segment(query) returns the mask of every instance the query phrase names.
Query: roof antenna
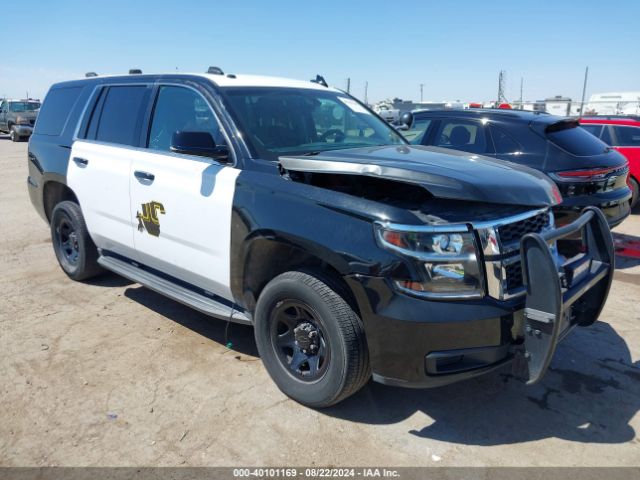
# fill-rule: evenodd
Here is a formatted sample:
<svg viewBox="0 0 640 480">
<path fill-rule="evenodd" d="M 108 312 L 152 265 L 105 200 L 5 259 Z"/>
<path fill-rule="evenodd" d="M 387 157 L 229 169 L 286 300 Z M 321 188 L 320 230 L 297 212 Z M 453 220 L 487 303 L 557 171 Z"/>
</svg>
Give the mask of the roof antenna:
<svg viewBox="0 0 640 480">
<path fill-rule="evenodd" d="M 129 74 L 133 75 L 134 74 L 142 74 L 142 70 L 138 69 L 130 69 L 129 72 Z"/>
<path fill-rule="evenodd" d="M 85 78 L 89 78 L 96 77 L 99 75 L 95 72 L 88 72 L 85 74 Z"/>
<path fill-rule="evenodd" d="M 321 85 L 325 87 L 328 87 L 328 85 L 323 76 L 317 74 L 315 79 L 310 80 L 312 83 L 316 83 Z"/>
</svg>

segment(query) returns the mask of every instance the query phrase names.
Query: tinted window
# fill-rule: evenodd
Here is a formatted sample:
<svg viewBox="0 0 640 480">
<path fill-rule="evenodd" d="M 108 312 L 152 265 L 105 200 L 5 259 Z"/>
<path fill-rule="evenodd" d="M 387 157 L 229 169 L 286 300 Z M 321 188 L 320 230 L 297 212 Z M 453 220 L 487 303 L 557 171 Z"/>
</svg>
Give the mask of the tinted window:
<svg viewBox="0 0 640 480">
<path fill-rule="evenodd" d="M 267 160 L 276 160 L 280 155 L 289 154 L 297 155 L 307 153 L 380 145 L 405 144 L 404 140 L 394 129 L 355 100 L 343 94 L 324 89 L 264 88 L 228 88 L 224 90 L 232 113 L 254 155 Z"/>
<path fill-rule="evenodd" d="M 548 139 L 556 145 L 571 154 L 578 156 L 598 155 L 604 152 L 607 147 L 607 145 L 593 135 L 589 133 L 584 129 L 577 126 L 572 126 L 555 131 L 546 133 Z"/>
<path fill-rule="evenodd" d="M 441 120 L 440 126 L 436 134 L 434 144 L 441 147 L 449 148 L 476 153 L 486 153 L 486 140 L 484 131 L 482 127 L 478 122 L 458 119 L 451 120 Z"/>
<path fill-rule="evenodd" d="M 593 135 L 600 138 L 600 134 L 602 130 L 602 125 L 598 125 L 582 124 L 581 127 L 582 128 Z"/>
<path fill-rule="evenodd" d="M 40 108 L 40 103 L 36 102 L 10 102 L 9 106 L 9 110 L 13 112 L 25 112 L 34 111 Z"/>
<path fill-rule="evenodd" d="M 142 108 L 145 102 L 145 96 L 147 92 L 147 86 L 119 86 L 108 88 L 97 126 L 96 140 L 107 142 L 133 146 L 138 144 Z"/>
<path fill-rule="evenodd" d="M 164 86 L 160 88 L 154 109 L 153 117 L 148 139 L 148 147 L 152 149 L 169 151 L 173 133 L 178 131 L 199 132 L 210 132 L 217 146 L 225 142 L 216 119 L 212 111 L 202 96 L 191 89 L 171 86 Z"/>
<path fill-rule="evenodd" d="M 496 154 L 511 154 L 522 151 L 521 145 L 517 142 L 510 136 L 501 130 L 495 127 L 496 126 L 491 126 L 491 132 L 496 152 Z"/>
<path fill-rule="evenodd" d="M 415 144 L 417 145 L 421 144 L 426 131 L 431 123 L 431 119 L 422 118 L 415 118 L 413 123 L 410 129 L 402 132 L 404 136 L 411 144 Z"/>
<path fill-rule="evenodd" d="M 640 127 L 624 126 L 613 126 L 613 127 L 617 141 L 616 142 L 616 146 L 640 146 Z"/>
<path fill-rule="evenodd" d="M 50 90 L 46 97 L 38 116 L 36 123 L 35 130 L 36 134 L 51 136 L 59 136 L 64 128 L 72 109 L 81 92 L 82 87 L 71 87 L 67 88 L 58 88 Z"/>
</svg>

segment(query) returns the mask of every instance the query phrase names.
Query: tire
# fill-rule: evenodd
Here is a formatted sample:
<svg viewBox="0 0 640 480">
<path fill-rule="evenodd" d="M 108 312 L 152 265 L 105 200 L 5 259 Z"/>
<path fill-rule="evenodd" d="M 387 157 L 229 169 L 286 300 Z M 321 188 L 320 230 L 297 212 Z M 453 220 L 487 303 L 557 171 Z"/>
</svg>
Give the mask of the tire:
<svg viewBox="0 0 640 480">
<path fill-rule="evenodd" d="M 10 138 L 12 142 L 19 142 L 20 140 L 20 136 L 18 135 L 16 130 L 15 127 L 11 127 L 10 132 Z"/>
<path fill-rule="evenodd" d="M 54 252 L 63 271 L 73 280 L 80 281 L 89 279 L 103 272 L 97 261 L 99 255 L 96 247 L 89 235 L 80 207 L 77 203 L 70 201 L 62 201 L 54 207 L 51 217 L 51 233 Z"/>
<path fill-rule="evenodd" d="M 630 205 L 632 209 L 636 206 L 638 205 L 638 203 L 640 195 L 640 187 L 638 181 L 631 177 L 630 181 L 632 192 L 632 197 L 630 201 Z"/>
<path fill-rule="evenodd" d="M 343 297 L 331 285 L 331 281 L 305 272 L 291 271 L 280 275 L 267 284 L 257 302 L 255 314 L 255 337 L 259 353 L 266 369 L 281 391 L 299 403 L 316 408 L 328 407 L 341 401 L 358 391 L 370 378 L 368 350 L 362 321 Z M 314 345 L 309 346 L 307 342 L 316 342 L 314 351 Z M 307 360 L 300 362 L 304 356 Z"/>
</svg>

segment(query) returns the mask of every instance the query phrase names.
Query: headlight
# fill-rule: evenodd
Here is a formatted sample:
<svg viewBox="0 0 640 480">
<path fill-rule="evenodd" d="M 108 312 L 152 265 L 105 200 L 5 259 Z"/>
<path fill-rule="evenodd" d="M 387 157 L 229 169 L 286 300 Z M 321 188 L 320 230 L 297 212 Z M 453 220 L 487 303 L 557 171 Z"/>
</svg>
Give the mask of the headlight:
<svg viewBox="0 0 640 480">
<path fill-rule="evenodd" d="M 484 275 L 479 262 L 474 234 L 465 225 L 411 226 L 376 223 L 376 235 L 378 242 L 383 248 L 397 252 L 418 264 L 421 280 L 394 279 L 395 284 L 400 290 L 417 295 L 432 298 L 464 299 L 479 298 L 484 295 Z"/>
<path fill-rule="evenodd" d="M 17 117 L 16 122 L 19 125 L 29 125 L 30 123 L 29 119 L 24 117 L 19 117 L 21 116 Z"/>
</svg>

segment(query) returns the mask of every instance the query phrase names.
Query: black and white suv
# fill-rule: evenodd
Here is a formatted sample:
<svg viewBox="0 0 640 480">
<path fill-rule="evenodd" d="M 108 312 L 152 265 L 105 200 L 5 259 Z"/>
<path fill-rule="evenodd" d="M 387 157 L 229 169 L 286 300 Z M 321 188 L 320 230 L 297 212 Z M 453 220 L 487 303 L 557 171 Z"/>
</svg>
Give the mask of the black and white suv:
<svg viewBox="0 0 640 480">
<path fill-rule="evenodd" d="M 441 385 L 478 375 L 512 361 L 517 375 L 532 383 L 543 377 L 559 340 L 574 326 L 594 323 L 606 299 L 612 278 L 613 248 L 606 220 L 600 211 L 590 207 L 571 224 L 555 230 L 550 207 L 562 201 L 557 186 L 540 172 L 477 155 L 409 145 L 392 127 L 356 99 L 317 80 L 308 82 L 266 77 L 211 74 L 95 77 L 53 85 L 46 98 L 29 145 L 29 192 L 35 208 L 50 225 L 55 253 L 64 272 L 74 280 L 84 280 L 108 269 L 217 318 L 254 325 L 258 351 L 270 375 L 285 393 L 305 405 L 321 407 L 337 403 L 358 390 L 371 378 L 387 384 L 424 387 Z M 582 232 L 584 247 L 574 258 L 561 258 L 554 249 L 556 239 Z"/>
</svg>

